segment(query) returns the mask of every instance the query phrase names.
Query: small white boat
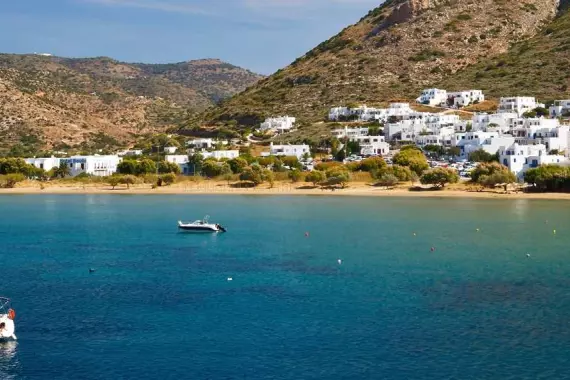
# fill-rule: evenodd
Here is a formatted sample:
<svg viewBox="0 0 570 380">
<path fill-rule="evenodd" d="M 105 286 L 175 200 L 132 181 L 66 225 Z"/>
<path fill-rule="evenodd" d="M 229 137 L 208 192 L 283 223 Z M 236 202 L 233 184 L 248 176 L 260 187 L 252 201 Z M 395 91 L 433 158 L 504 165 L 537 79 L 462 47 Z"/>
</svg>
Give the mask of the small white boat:
<svg viewBox="0 0 570 380">
<path fill-rule="evenodd" d="M 205 216 L 203 220 L 198 220 L 192 223 L 185 223 L 181 221 L 178 222 L 178 228 L 183 231 L 201 233 L 209 233 L 226 232 L 226 229 L 219 224 L 209 223 L 209 216 Z"/>
<path fill-rule="evenodd" d="M 13 340 L 17 340 L 15 333 L 15 325 L 14 321 L 16 315 L 14 310 L 10 306 L 10 299 L 4 297 L 0 297 L 0 341 Z"/>
</svg>

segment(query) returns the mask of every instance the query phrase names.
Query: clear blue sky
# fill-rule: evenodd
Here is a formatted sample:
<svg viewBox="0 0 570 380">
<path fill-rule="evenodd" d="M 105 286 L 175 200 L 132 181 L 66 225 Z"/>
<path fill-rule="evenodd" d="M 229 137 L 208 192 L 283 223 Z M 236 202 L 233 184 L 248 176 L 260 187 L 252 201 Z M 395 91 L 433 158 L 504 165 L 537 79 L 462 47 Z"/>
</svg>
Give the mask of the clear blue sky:
<svg viewBox="0 0 570 380">
<path fill-rule="evenodd" d="M 335 34 L 348 25 L 356 22 L 371 9 L 379 5 L 383 0 L 0 0 L 2 4 L 0 15 L 0 52 L 13 53 L 51 53 L 55 55 L 74 57 L 107 56 L 124 61 L 154 63 L 176 62 L 202 58 L 218 58 L 263 74 L 269 74 L 285 66 L 317 44 Z"/>
</svg>

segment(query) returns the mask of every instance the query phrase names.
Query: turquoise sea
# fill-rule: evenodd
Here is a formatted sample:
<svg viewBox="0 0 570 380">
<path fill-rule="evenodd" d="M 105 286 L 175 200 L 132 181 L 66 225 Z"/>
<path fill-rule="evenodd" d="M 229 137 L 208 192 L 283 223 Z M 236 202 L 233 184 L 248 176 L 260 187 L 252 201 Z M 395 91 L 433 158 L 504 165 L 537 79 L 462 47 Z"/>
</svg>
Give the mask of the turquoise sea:
<svg viewBox="0 0 570 380">
<path fill-rule="evenodd" d="M 553 201 L 330 197 L 64 195 L 0 196 L 0 295 L 11 297 L 17 314 L 18 343 L 0 343 L 0 379 L 438 379 L 570 379 L 570 202 Z M 200 218 L 207 213 L 230 231 L 221 235 L 193 235 L 176 232 L 176 221 Z"/>
</svg>

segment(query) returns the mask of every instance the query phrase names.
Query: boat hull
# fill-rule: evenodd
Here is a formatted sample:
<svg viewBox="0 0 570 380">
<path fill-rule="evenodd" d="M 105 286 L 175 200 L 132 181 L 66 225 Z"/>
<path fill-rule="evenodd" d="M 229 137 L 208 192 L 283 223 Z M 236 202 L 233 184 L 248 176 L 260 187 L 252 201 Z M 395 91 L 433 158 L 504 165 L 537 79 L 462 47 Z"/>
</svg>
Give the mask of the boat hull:
<svg viewBox="0 0 570 380">
<path fill-rule="evenodd" d="M 179 226 L 178 229 L 184 232 L 199 233 L 216 233 L 221 231 L 217 230 L 207 227 L 199 227 L 193 226 L 189 227 L 183 226 Z"/>
</svg>

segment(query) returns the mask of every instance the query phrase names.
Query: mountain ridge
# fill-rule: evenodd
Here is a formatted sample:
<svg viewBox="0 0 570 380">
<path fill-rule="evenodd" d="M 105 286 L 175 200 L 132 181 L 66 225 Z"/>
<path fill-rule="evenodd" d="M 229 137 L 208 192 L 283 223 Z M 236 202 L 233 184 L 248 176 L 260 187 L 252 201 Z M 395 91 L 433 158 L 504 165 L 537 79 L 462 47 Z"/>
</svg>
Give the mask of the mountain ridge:
<svg viewBox="0 0 570 380">
<path fill-rule="evenodd" d="M 196 60 L 170 64 L 131 64 L 105 57 L 83 58 L 71 58 L 31 54 L 0 54 L 0 135 L 3 151 L 15 145 L 24 145 L 26 149 L 79 146 L 86 149 L 101 145 L 92 141 L 98 136 L 108 142 L 105 146 L 128 145 L 140 135 L 175 129 L 187 118 L 244 89 L 263 77 L 217 59 Z"/>
<path fill-rule="evenodd" d="M 266 116 L 287 114 L 298 117 L 303 124 L 323 120 L 329 107 L 351 103 L 381 103 L 401 99 L 415 99 L 422 88 L 443 83 L 457 73 L 488 58 L 505 54 L 512 45 L 531 38 L 555 18 L 561 5 L 558 0 L 525 0 L 514 3 L 506 0 L 461 1 L 453 0 L 391 0 L 372 10 L 356 24 L 349 26 L 333 37 L 314 48 L 285 68 L 266 78 L 225 102 L 219 108 L 207 110 L 196 122 L 211 126 L 234 125 L 243 128 L 253 127 Z M 469 87 L 478 87 L 476 82 Z"/>
</svg>

